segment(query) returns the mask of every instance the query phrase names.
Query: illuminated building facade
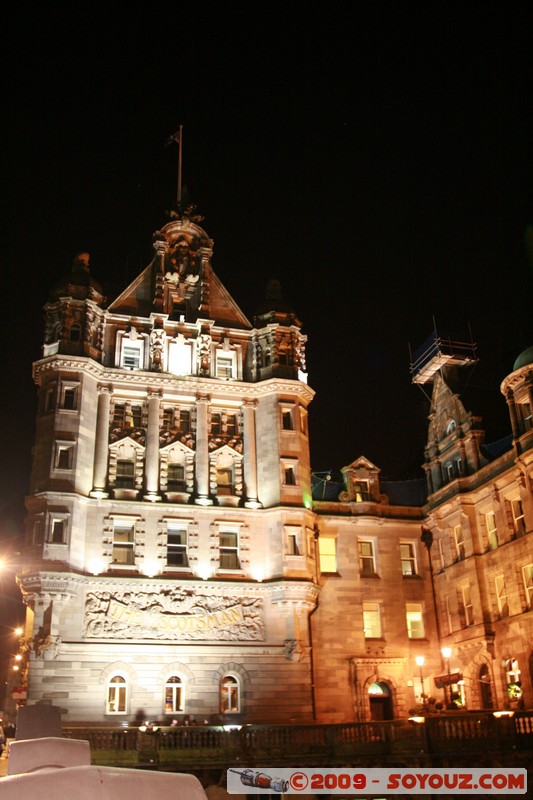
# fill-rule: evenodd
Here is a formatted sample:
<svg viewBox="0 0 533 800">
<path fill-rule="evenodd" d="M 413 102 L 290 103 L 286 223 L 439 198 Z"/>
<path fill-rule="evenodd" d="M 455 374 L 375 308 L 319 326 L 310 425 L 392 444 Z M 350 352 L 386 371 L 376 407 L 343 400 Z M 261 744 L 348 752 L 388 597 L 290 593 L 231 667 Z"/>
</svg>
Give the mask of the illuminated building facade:
<svg viewBox="0 0 533 800">
<path fill-rule="evenodd" d="M 533 525 L 530 482 L 531 411 L 529 364 L 518 365 L 503 386 L 513 420 L 514 448 L 497 455 L 484 446 L 481 428 L 446 382 L 451 359 L 431 370 L 429 358 L 416 374 L 433 385 L 426 463 L 427 482 L 380 482 L 379 468 L 362 456 L 342 470 L 342 483 L 322 482 L 311 474 L 307 411 L 314 394 L 306 382 L 305 341 L 297 315 L 284 304 L 275 282 L 251 323 L 218 279 L 212 265 L 213 244 L 192 212 L 176 214 L 154 236 L 154 258 L 144 271 L 109 305 L 90 273 L 89 255 L 80 254 L 45 306 L 45 335 L 42 356 L 33 366 L 39 397 L 23 570 L 17 578 L 28 609 L 24 642 L 26 702 L 50 702 L 63 708 L 65 723 L 117 724 L 137 719 L 277 724 L 305 722 L 333 723 L 407 716 L 413 708 L 457 695 L 471 707 L 487 707 L 532 699 L 531 679 L 522 674 L 530 659 L 533 549 L 526 534 Z M 452 647 L 450 658 L 443 660 L 442 645 Z"/>
</svg>

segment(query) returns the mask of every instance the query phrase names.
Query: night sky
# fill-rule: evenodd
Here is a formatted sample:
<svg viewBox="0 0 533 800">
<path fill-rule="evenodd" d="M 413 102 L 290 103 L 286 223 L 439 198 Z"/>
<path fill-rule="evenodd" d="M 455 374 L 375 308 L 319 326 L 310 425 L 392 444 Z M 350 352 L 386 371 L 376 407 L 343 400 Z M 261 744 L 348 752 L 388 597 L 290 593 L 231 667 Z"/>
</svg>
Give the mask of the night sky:
<svg viewBox="0 0 533 800">
<path fill-rule="evenodd" d="M 2 43 L 1 264 L 6 378 L 2 395 L 1 538 L 9 546 L 21 530 L 28 481 L 36 401 L 30 366 L 40 355 L 43 333 L 42 308 L 49 290 L 69 268 L 79 249 L 91 253 L 91 271 L 111 299 L 152 260 L 152 233 L 166 222 L 176 194 L 178 147 L 164 147 L 169 136 L 183 124 L 183 184 L 214 243 L 213 269 L 251 320 L 270 277 L 278 278 L 306 333 L 309 383 L 317 394 L 310 407 L 312 468 L 336 472 L 360 455 L 368 456 L 389 480 L 420 477 L 426 431 L 427 398 L 410 380 L 410 353 L 436 328 L 459 338 L 472 335 L 478 346 L 479 363 L 468 380 L 491 441 L 509 433 L 506 408 L 498 387 L 520 351 L 533 342 L 530 308 L 533 261 L 528 258 L 526 242 L 533 209 L 531 5 L 517 3 L 490 9 L 486 3 L 419 4 L 400 2 L 357 3 L 288 1 L 261 3 L 228 3 L 74 4 L 65 7 L 19 2 L 4 9 Z"/>
</svg>

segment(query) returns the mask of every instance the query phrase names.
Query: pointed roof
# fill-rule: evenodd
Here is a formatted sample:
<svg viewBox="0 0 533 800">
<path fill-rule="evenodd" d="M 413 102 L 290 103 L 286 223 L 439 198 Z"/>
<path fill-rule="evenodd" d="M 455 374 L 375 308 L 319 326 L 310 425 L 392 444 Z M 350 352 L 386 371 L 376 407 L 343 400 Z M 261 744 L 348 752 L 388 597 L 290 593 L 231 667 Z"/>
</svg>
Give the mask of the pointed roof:
<svg viewBox="0 0 533 800">
<path fill-rule="evenodd" d="M 154 257 L 151 262 L 108 307 L 109 312 L 128 315 L 149 316 L 154 313 L 177 314 L 186 314 L 187 321 L 194 322 L 199 318 L 213 320 L 216 325 L 250 329 L 251 323 L 232 297 L 212 268 L 211 262 L 213 243 L 204 230 L 184 212 L 180 217 L 174 213 L 174 218 L 154 234 Z"/>
</svg>

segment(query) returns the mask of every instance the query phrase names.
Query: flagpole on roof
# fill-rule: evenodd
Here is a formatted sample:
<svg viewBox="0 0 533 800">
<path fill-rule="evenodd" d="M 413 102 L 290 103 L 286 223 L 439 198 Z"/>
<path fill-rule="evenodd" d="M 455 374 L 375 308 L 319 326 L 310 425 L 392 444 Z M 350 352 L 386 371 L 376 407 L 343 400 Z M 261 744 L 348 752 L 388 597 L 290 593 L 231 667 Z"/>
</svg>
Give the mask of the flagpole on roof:
<svg viewBox="0 0 533 800">
<path fill-rule="evenodd" d="M 178 177 L 177 200 L 177 207 L 179 211 L 181 209 L 182 191 L 182 131 L 183 125 L 180 124 L 178 134 L 179 153 L 178 172 Z"/>
</svg>

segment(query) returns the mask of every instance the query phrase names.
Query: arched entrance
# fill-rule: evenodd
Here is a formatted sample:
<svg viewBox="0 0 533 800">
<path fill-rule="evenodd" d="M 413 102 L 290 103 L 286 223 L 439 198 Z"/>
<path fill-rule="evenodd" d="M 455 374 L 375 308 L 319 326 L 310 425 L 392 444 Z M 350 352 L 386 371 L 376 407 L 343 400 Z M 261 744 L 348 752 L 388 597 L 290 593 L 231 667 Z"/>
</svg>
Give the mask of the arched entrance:
<svg viewBox="0 0 533 800">
<path fill-rule="evenodd" d="M 493 709 L 494 706 L 493 701 L 490 672 L 488 667 L 486 664 L 482 664 L 479 670 L 479 680 L 481 699 L 481 709 Z"/>
<path fill-rule="evenodd" d="M 394 719 L 393 706 L 391 690 L 387 683 L 380 681 L 371 684 L 368 691 L 370 708 L 370 715 L 371 719 L 376 721 Z"/>
</svg>

